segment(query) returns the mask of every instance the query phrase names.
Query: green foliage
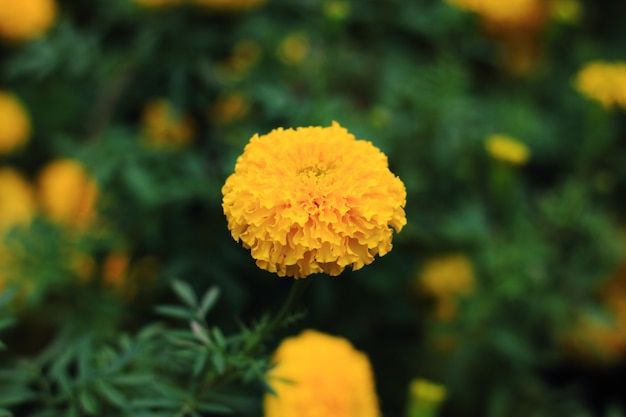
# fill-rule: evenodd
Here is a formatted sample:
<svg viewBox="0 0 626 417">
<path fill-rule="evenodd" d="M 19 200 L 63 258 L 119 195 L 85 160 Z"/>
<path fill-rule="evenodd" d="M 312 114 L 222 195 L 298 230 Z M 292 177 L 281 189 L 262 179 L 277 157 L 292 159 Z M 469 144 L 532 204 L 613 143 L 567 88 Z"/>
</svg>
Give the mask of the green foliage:
<svg viewBox="0 0 626 417">
<path fill-rule="evenodd" d="M 78 159 L 98 184 L 97 221 L 85 228 L 72 228 L 48 218 L 39 204 L 31 224 L 3 232 L 0 275 L 4 291 L 0 297 L 0 416 L 39 417 L 76 416 L 262 416 L 262 396 L 272 390 L 264 379 L 272 349 L 284 338 L 308 327 L 346 337 L 372 360 L 383 415 L 405 414 L 407 385 L 415 377 L 429 378 L 447 388 L 438 416 L 618 416 L 626 414 L 623 392 L 626 342 L 626 312 L 614 306 L 626 301 L 626 285 L 618 273 L 625 259 L 626 121 L 623 109 L 606 110 L 574 89 L 576 72 L 590 60 L 625 60 L 626 31 L 623 1 L 581 2 L 581 18 L 570 23 L 551 18 L 540 33 L 522 34 L 534 50 L 528 71 L 511 70 L 514 47 L 486 31 L 479 17 L 440 0 L 273 0 L 248 11 L 226 13 L 189 4 L 156 8 L 142 7 L 129 0 L 58 0 L 59 13 L 53 27 L 43 37 L 20 44 L 0 44 L 0 89 L 17 94 L 30 115 L 33 131 L 25 148 L 0 157 L 0 167 L 17 168 L 36 189 L 43 168 L 58 158 Z M 395 237 L 393 251 L 364 269 L 337 277 L 313 276 L 301 300 L 307 314 L 290 314 L 300 293 L 288 295 L 293 282 L 259 270 L 245 249 L 231 239 L 221 208 L 221 188 L 251 135 L 277 128 L 329 124 L 334 120 L 387 153 L 391 170 L 407 185 L 407 227 Z M 474 285 L 470 294 L 453 294 L 454 313 L 445 319 L 437 316 L 438 297 L 425 290 L 418 276 L 430 260 L 457 253 L 472 261 Z M 157 98 L 169 101 L 175 116 L 192 119 L 193 139 L 186 147 L 153 147 L 146 138 L 146 107 Z M 486 137 L 498 133 L 510 135 L 530 149 L 529 162 L 518 166 L 501 162 L 486 151 Z M 306 40 L 302 59 L 287 59 L 283 43 L 295 35 Z M 603 323 L 591 330 L 580 323 Z"/>
</svg>

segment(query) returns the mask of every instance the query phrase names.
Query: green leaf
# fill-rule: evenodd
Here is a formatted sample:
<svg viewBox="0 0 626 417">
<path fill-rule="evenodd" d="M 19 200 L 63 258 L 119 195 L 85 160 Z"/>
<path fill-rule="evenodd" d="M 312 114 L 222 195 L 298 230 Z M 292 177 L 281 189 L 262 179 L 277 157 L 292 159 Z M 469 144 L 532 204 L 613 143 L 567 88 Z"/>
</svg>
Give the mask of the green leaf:
<svg viewBox="0 0 626 417">
<path fill-rule="evenodd" d="M 180 280 L 174 280 L 172 284 L 173 289 L 179 297 L 185 304 L 191 308 L 197 308 L 197 300 L 192 288 L 185 282 Z"/>
<path fill-rule="evenodd" d="M 187 320 L 191 320 L 195 318 L 195 314 L 183 308 L 175 306 L 167 305 L 160 305 L 162 306 L 157 306 L 155 310 L 160 314 L 170 317 L 175 318 Z"/>
<path fill-rule="evenodd" d="M 125 396 L 118 390 L 107 382 L 103 380 L 98 380 L 95 385 L 97 391 L 111 403 L 123 409 L 128 406 L 128 402 Z"/>
<path fill-rule="evenodd" d="M 79 400 L 81 408 L 89 415 L 97 415 L 99 410 L 98 404 L 96 400 L 92 394 L 86 389 L 82 389 L 79 393 Z"/>
<path fill-rule="evenodd" d="M 207 314 L 213 307 L 217 301 L 220 295 L 220 291 L 218 287 L 212 286 L 214 287 L 209 288 L 203 296 L 200 305 L 198 312 L 200 318 L 204 318 Z"/>
<path fill-rule="evenodd" d="M 25 387 L 15 387 L 11 388 L 5 388 L 0 396 L 0 406 L 7 406 L 14 405 L 22 403 L 26 403 L 35 397 L 35 393 L 32 392 Z"/>
<path fill-rule="evenodd" d="M 215 352 L 212 357 L 212 362 L 214 365 L 216 370 L 219 375 L 223 374 L 225 369 L 225 359 L 222 353 L 220 352 Z"/>
<path fill-rule="evenodd" d="M 223 349 L 226 345 L 226 340 L 223 335 L 221 331 L 218 327 L 213 327 L 212 330 L 213 335 L 217 345 Z"/>
<path fill-rule="evenodd" d="M 194 364 L 193 371 L 193 376 L 197 377 L 201 374 L 206 365 L 208 358 L 208 351 L 207 353 L 205 349 L 200 355 L 199 354 Z"/>
</svg>

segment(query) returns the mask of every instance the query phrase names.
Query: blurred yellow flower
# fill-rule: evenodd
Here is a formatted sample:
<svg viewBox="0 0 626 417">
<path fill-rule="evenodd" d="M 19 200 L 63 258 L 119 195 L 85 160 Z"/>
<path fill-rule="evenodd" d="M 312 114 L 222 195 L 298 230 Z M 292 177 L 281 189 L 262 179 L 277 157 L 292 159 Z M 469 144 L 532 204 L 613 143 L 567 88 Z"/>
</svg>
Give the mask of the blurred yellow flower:
<svg viewBox="0 0 626 417">
<path fill-rule="evenodd" d="M 261 46 L 257 42 L 250 40 L 244 40 L 237 42 L 233 48 L 231 56 L 219 65 L 219 70 L 221 74 L 227 77 L 237 79 L 245 76 L 256 63 L 260 60 L 263 53 Z"/>
<path fill-rule="evenodd" d="M 601 61 L 593 61 L 586 64 L 577 74 L 574 82 L 577 90 L 582 94 L 588 98 L 600 102 L 606 109 L 611 109 L 616 106 L 626 109 L 626 62 L 616 62 L 612 63 Z"/>
<path fill-rule="evenodd" d="M 509 0 L 505 1 L 499 0 L 446 0 L 451 4 L 458 7 L 478 14 L 482 17 L 495 21 L 514 23 L 529 16 L 540 0 Z"/>
<path fill-rule="evenodd" d="M 580 19 L 582 15 L 582 6 L 579 0 L 551 0 L 549 3 L 549 12 L 551 17 L 556 20 L 567 23 L 577 23 Z"/>
<path fill-rule="evenodd" d="M 310 43 L 309 38 L 305 33 L 297 32 L 289 35 L 280 43 L 277 49 L 277 56 L 284 64 L 291 65 L 296 65 L 301 63 L 308 56 L 310 49 Z"/>
<path fill-rule="evenodd" d="M 56 17 L 57 9 L 56 3 L 52 0 L 0 0 L 0 37 L 10 41 L 16 42 L 29 40 L 43 35 L 52 25 Z"/>
<path fill-rule="evenodd" d="M 259 267 L 279 275 L 300 278 L 317 273 L 338 275 L 349 265 L 354 271 L 374 261 L 375 255 L 383 256 L 392 249 L 392 226 L 398 233 L 406 223 L 404 208 L 406 201 L 406 190 L 401 180 L 389 171 L 387 157 L 369 141 L 359 140 L 334 121 L 331 127 L 302 127 L 295 129 L 276 129 L 263 136 L 255 135 L 237 161 L 234 172 L 226 181 L 222 189 L 224 210 L 232 236 L 248 248 Z"/>
<path fill-rule="evenodd" d="M 323 4 L 323 11 L 324 15 L 330 19 L 337 20 L 343 20 L 350 15 L 351 8 L 349 2 L 345 0 L 326 0 Z"/>
<path fill-rule="evenodd" d="M 34 191 L 31 185 L 23 176 L 13 169 L 4 167 L 6 168 L 0 168 L 0 237 L 12 227 L 19 225 L 28 225 L 35 213 L 36 209 L 36 205 Z"/>
<path fill-rule="evenodd" d="M 474 271 L 472 263 L 466 256 L 459 254 L 452 254 L 434 258 L 425 263 L 419 272 L 417 284 L 418 290 L 423 292 L 433 297 L 435 302 L 435 309 L 434 313 L 437 318 L 445 320 L 455 316 L 457 308 L 457 298 L 461 296 L 466 296 L 470 294 L 474 291 L 475 283 Z"/>
<path fill-rule="evenodd" d="M 89 176 L 81 163 L 77 161 L 68 159 L 60 159 L 49 163 L 40 173 L 38 180 L 38 191 L 39 203 L 44 214 L 54 221 L 66 225 L 82 227 L 86 226 L 96 218 L 96 202 L 98 191 L 96 182 Z"/>
<path fill-rule="evenodd" d="M 31 130 L 31 123 L 30 118 L 26 110 L 16 97 L 9 93 L 0 91 L 0 155 L 5 154 L 9 154 L 17 148 L 24 145 L 30 138 Z"/>
<path fill-rule="evenodd" d="M 500 134 L 495 134 L 488 137 L 486 141 L 486 150 L 494 159 L 514 165 L 522 165 L 526 163 L 530 156 L 530 152 L 527 146 L 508 135 Z"/>
<path fill-rule="evenodd" d="M 409 390 L 411 398 L 417 401 L 421 401 L 435 403 L 439 403 L 443 401 L 447 395 L 446 388 L 443 386 L 421 378 L 418 378 L 411 381 Z"/>
<path fill-rule="evenodd" d="M 230 12 L 244 11 L 256 8 L 264 4 L 267 0 L 188 0 L 192 3 L 209 9 L 221 11 Z"/>
<path fill-rule="evenodd" d="M 218 125 L 225 125 L 242 119 L 247 115 L 250 105 L 250 103 L 244 95 L 238 93 L 235 93 L 219 98 L 214 104 L 211 109 L 211 119 Z"/>
<path fill-rule="evenodd" d="M 195 133 L 194 122 L 189 116 L 182 114 L 166 99 L 159 99 L 152 101 L 146 105 L 142 113 L 143 131 L 143 135 L 148 145 L 163 148 L 173 148 L 185 146 L 192 142 Z"/>
<path fill-rule="evenodd" d="M 285 339 L 280 345 L 275 353 L 272 362 L 277 365 L 269 371 L 267 379 L 277 395 L 266 394 L 264 400 L 264 417 L 380 417 L 375 389 L 373 373 L 367 356 L 357 350 L 345 339 L 328 335 L 312 330 L 306 330 L 298 336 Z"/>
</svg>

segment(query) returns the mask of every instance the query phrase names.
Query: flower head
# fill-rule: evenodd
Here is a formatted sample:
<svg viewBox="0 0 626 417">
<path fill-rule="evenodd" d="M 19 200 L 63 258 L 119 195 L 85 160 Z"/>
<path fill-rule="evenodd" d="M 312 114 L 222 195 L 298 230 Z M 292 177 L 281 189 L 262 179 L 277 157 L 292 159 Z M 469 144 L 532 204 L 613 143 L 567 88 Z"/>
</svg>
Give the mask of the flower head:
<svg viewBox="0 0 626 417">
<path fill-rule="evenodd" d="M 266 394 L 264 401 L 265 417 L 311 417 L 322 416 L 345 417 L 379 417 L 378 401 L 375 391 L 373 375 L 369 361 L 366 355 L 356 350 L 347 340 L 307 329 L 299 336 L 285 339 L 274 354 L 273 361 L 277 365 L 268 373 L 268 381 L 277 395 Z"/>
<path fill-rule="evenodd" d="M 20 102 L 11 94 L 0 91 L 0 155 L 5 154 L 9 154 L 17 148 L 25 144 L 29 139 L 31 131 L 31 125 L 30 118 L 27 112 Z"/>
<path fill-rule="evenodd" d="M 0 0 L 0 37 L 10 41 L 16 42 L 29 40 L 43 35 L 50 27 L 55 20 L 57 8 L 54 0 Z"/>
<path fill-rule="evenodd" d="M 279 128 L 263 136 L 255 135 L 237 161 L 234 173 L 226 181 L 222 189 L 224 210 L 232 236 L 248 248 L 259 267 L 279 275 L 300 278 L 317 273 L 338 275 L 348 266 L 356 270 L 373 261 L 376 254 L 382 256 L 391 250 L 392 226 L 398 233 L 406 223 L 405 213 L 406 191 L 403 182 L 389 171 L 386 156 L 370 142 L 357 139 L 335 122 L 329 127 L 309 127 L 293 129 Z"/>
<path fill-rule="evenodd" d="M 433 297 L 436 303 L 435 308 L 435 317 L 442 319 L 449 319 L 455 316 L 457 309 L 457 297 L 470 295 L 474 290 L 475 281 L 473 265 L 466 256 L 459 254 L 453 254 L 430 259 L 422 268 L 418 276 L 418 289 Z"/>
<path fill-rule="evenodd" d="M 95 207 L 98 190 L 96 182 L 88 175 L 82 164 L 77 161 L 68 159 L 61 159 L 49 163 L 41 172 L 38 179 L 38 189 L 39 201 L 43 212 L 52 220 L 66 225 L 85 226 L 93 220 L 96 214 Z"/>
<path fill-rule="evenodd" d="M 590 99 L 600 102 L 604 108 L 610 109 L 616 106 L 626 109 L 626 62 L 619 62 L 611 63 L 599 61 L 594 61 L 586 64 L 577 74 L 575 80 L 575 86 L 578 91 L 585 96 Z"/>
<path fill-rule="evenodd" d="M 473 12 L 490 21 L 495 22 L 506 23 L 513 25 L 525 20 L 530 15 L 532 15 L 537 5 L 542 3 L 544 0 L 509 0 L 505 1 L 499 0 L 446 0 L 451 4 L 460 8 Z"/>
<path fill-rule="evenodd" d="M 180 114 L 168 100 L 162 99 L 152 101 L 146 105 L 143 111 L 142 117 L 144 132 L 144 136 L 148 144 L 155 147 L 178 147 L 188 145 L 193 140 L 194 134 L 194 124 L 192 119 L 188 116 Z"/>
<path fill-rule="evenodd" d="M 35 212 L 35 202 L 34 193 L 31 185 L 25 180 L 21 174 L 11 168 L 0 168 L 0 237 L 12 227 L 18 225 L 29 224 Z"/>
<path fill-rule="evenodd" d="M 279 45 L 276 52 L 279 59 L 286 65 L 296 65 L 302 63 L 308 55 L 310 50 L 310 42 L 308 36 L 302 32 L 296 32 L 285 37 Z"/>
<path fill-rule="evenodd" d="M 495 134 L 488 137 L 486 141 L 486 150 L 494 159 L 514 165 L 523 165 L 529 159 L 530 151 L 526 145 L 507 135 L 499 134 Z"/>
</svg>

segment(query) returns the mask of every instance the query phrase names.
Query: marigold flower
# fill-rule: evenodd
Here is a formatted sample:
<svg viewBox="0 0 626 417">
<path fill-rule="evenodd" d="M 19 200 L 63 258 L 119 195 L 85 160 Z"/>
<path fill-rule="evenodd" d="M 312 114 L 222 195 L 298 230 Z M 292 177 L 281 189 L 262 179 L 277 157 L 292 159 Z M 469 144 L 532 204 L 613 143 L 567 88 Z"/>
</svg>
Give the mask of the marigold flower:
<svg viewBox="0 0 626 417">
<path fill-rule="evenodd" d="M 267 394 L 264 399 L 264 417 L 314 417 L 321 416 L 344 417 L 380 417 L 371 366 L 366 355 L 358 351 L 345 339 L 328 335 L 312 330 L 306 330 L 299 336 L 286 339 L 280 344 L 272 360 L 276 365 L 268 374 L 268 381 L 277 395 Z"/>
<path fill-rule="evenodd" d="M 38 191 L 39 201 L 43 212 L 51 219 L 62 224 L 76 226 L 85 226 L 92 222 L 97 214 L 95 208 L 98 191 L 97 184 L 87 173 L 82 164 L 77 161 L 68 159 L 61 159 L 49 163 L 41 172 L 38 179 Z"/>
<path fill-rule="evenodd" d="M 286 65 L 296 65 L 301 63 L 307 56 L 310 50 L 310 44 L 308 36 L 304 33 L 299 32 L 293 33 L 286 37 L 279 45 L 276 52 L 279 59 Z"/>
<path fill-rule="evenodd" d="M 526 19 L 528 15 L 532 14 L 538 3 L 540 3 L 544 0 L 509 0 L 505 1 L 499 0 L 446 0 L 451 4 L 458 7 L 478 14 L 482 17 L 490 20 L 504 23 L 515 24 L 520 21 Z"/>
<path fill-rule="evenodd" d="M 376 254 L 383 256 L 392 249 L 392 226 L 398 233 L 406 223 L 405 213 L 406 191 L 403 182 L 389 171 L 386 156 L 369 141 L 359 140 L 334 121 L 331 127 L 300 127 L 295 130 L 278 128 L 263 136 L 255 135 L 237 161 L 234 173 L 226 181 L 222 189 L 224 210 L 232 236 L 248 248 L 259 267 L 279 275 L 300 278 L 317 273 L 338 275 L 349 265 L 354 271 L 373 261 Z"/>
<path fill-rule="evenodd" d="M 26 110 L 14 95 L 0 91 L 0 155 L 4 154 L 8 154 L 12 152 L 17 148 L 23 145 L 29 140 L 31 132 L 31 123 L 30 118 Z"/>
<path fill-rule="evenodd" d="M 52 0 L 0 0 L 0 37 L 10 41 L 16 42 L 29 40 L 43 35 L 51 26 L 55 19 L 57 10 L 56 3 Z"/>
<path fill-rule="evenodd" d="M 154 100 L 147 104 L 143 111 L 142 117 L 144 137 L 149 145 L 162 148 L 173 147 L 180 147 L 190 144 L 194 137 L 194 122 L 190 117 L 182 114 L 173 107 L 172 103 L 164 99 Z"/>
<path fill-rule="evenodd" d="M 626 109 L 626 62 L 616 62 L 612 63 L 600 61 L 594 61 L 586 64 L 577 74 L 575 80 L 575 88 L 582 94 L 588 98 L 600 102 L 606 109 L 611 109 L 616 106 Z"/>
<path fill-rule="evenodd" d="M 507 135 L 499 134 L 495 134 L 488 137 L 486 141 L 486 150 L 494 159 L 514 165 L 522 165 L 528 161 L 530 155 L 530 151 L 526 145 Z"/>
<path fill-rule="evenodd" d="M 250 106 L 249 100 L 243 95 L 239 93 L 235 93 L 219 98 L 214 104 L 211 109 L 211 116 L 214 122 L 218 125 L 226 125 L 244 118 L 248 113 Z"/>
<path fill-rule="evenodd" d="M 435 308 L 435 316 L 441 319 L 449 319 L 455 316 L 457 309 L 457 297 L 470 295 L 474 290 L 475 281 L 473 265 L 466 256 L 459 254 L 452 254 L 431 259 L 422 267 L 418 276 L 417 286 L 419 291 L 422 291 L 434 297 L 436 303 Z"/>
<path fill-rule="evenodd" d="M 0 236 L 13 226 L 29 224 L 36 210 L 34 192 L 31 186 L 21 174 L 11 168 L 0 168 Z"/>
</svg>

